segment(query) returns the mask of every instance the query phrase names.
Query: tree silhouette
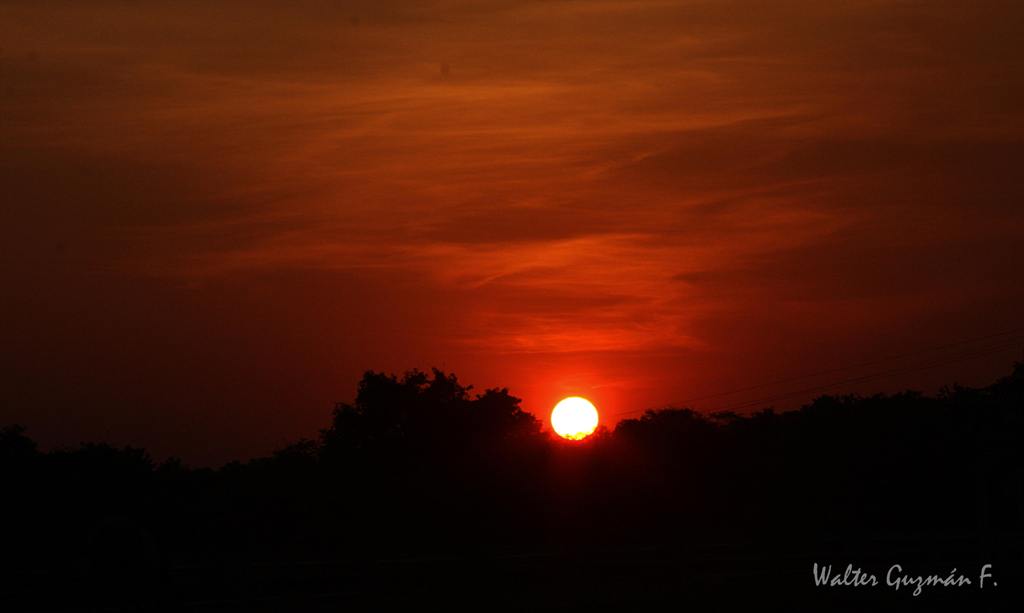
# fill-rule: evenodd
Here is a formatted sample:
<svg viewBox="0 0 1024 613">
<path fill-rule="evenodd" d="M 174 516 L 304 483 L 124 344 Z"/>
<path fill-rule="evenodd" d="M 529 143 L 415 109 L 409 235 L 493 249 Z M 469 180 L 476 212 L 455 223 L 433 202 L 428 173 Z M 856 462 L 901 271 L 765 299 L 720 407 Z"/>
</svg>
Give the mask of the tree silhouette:
<svg viewBox="0 0 1024 613">
<path fill-rule="evenodd" d="M 213 598 L 244 599 L 267 590 L 292 596 L 344 586 L 366 595 L 400 580 L 409 594 L 451 581 L 427 562 L 412 562 L 403 570 L 368 560 L 461 556 L 475 562 L 459 567 L 465 583 L 550 599 L 561 593 L 548 580 L 555 571 L 530 552 L 543 552 L 567 566 L 607 559 L 606 566 L 586 567 L 608 585 L 586 588 L 599 594 L 681 598 L 704 592 L 743 596 L 715 588 L 721 577 L 750 577 L 742 560 L 759 560 L 765 590 L 792 588 L 787 597 L 814 598 L 793 576 L 809 572 L 813 555 L 838 560 L 875 555 L 869 544 L 884 542 L 904 553 L 899 562 L 933 560 L 942 551 L 954 551 L 961 566 L 978 560 L 997 561 L 1005 574 L 1020 571 L 1019 545 L 1024 513 L 1024 369 L 1019 363 L 1010 375 L 985 388 L 948 387 L 934 398 L 911 392 L 889 395 L 819 397 L 797 411 L 705 414 L 688 409 L 652 410 L 573 445 L 551 436 L 506 388 L 475 392 L 441 370 L 394 375 L 366 372 L 353 402 L 338 404 L 317 440 L 300 440 L 268 456 L 212 469 L 187 467 L 174 458 L 158 464 L 142 449 L 95 444 L 42 452 L 19 425 L 0 429 L 0 474 L 3 478 L 4 573 L 13 580 L 16 603 L 47 595 L 54 607 L 90 600 L 99 607 L 149 608 L 163 596 L 183 602 Z M 308 566 L 318 560 L 314 575 L 284 573 L 284 562 Z"/>
</svg>

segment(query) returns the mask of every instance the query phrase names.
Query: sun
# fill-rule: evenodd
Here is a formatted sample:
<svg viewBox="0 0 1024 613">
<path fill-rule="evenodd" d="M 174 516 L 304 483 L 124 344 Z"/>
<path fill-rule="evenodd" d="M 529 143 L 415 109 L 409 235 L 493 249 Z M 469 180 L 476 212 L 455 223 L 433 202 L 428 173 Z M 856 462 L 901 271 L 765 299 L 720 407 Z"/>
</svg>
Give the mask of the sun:
<svg viewBox="0 0 1024 613">
<path fill-rule="evenodd" d="M 597 426 L 599 419 L 597 409 L 589 400 L 575 395 L 564 399 L 557 403 L 551 414 L 551 423 L 554 430 L 559 436 L 571 440 L 580 440 L 593 433 Z"/>
</svg>

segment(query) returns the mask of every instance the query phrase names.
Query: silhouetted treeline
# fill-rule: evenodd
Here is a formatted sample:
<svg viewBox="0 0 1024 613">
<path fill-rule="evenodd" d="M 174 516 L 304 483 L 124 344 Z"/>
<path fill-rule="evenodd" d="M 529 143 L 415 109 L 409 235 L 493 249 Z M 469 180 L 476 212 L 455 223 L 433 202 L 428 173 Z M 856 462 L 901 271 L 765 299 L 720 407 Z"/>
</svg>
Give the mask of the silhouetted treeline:
<svg viewBox="0 0 1024 613">
<path fill-rule="evenodd" d="M 495 556 L 543 551 L 568 552 L 725 544 L 793 549 L 910 534 L 988 543 L 1024 527 L 1024 365 L 1018 363 L 1012 374 L 983 389 L 947 388 L 934 398 L 911 392 L 893 395 L 821 397 L 797 411 L 704 415 L 688 409 L 653 410 L 575 444 L 555 438 L 504 389 L 475 393 L 450 374 L 413 372 L 400 377 L 370 372 L 363 377 L 354 403 L 337 405 L 328 427 L 314 440 L 302 440 L 268 457 L 193 470 L 174 460 L 156 464 L 143 450 L 94 444 L 42 453 L 20 426 L 0 430 L 6 578 L 51 572 L 88 579 L 81 584 L 100 591 L 109 580 L 148 594 L 169 569 L 200 565 L 369 560 L 444 554 Z"/>
</svg>

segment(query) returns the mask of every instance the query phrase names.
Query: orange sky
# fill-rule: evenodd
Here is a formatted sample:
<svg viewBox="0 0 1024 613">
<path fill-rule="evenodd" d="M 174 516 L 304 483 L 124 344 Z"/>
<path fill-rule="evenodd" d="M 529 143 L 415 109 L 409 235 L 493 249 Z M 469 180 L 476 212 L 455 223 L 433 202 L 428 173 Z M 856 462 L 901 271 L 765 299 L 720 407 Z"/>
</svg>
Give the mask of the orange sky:
<svg viewBox="0 0 1024 613">
<path fill-rule="evenodd" d="M 529 409 L 543 414 L 563 394 L 588 395 L 606 415 L 650 407 L 998 332 L 1018 325 L 1022 308 L 1024 110 L 1024 10 L 1015 2 L 385 2 L 14 1 L 0 5 L 0 157 L 4 346 L 0 423 L 22 422 L 47 445 L 98 439 L 136 443 L 202 463 L 262 452 L 325 426 L 333 401 L 350 399 L 362 370 L 442 366 L 478 386 L 509 386 Z M 1020 348 L 966 362 L 844 388 L 862 391 L 984 382 L 1007 371 Z M 709 411 L 803 385 L 796 384 L 694 404 Z"/>
</svg>

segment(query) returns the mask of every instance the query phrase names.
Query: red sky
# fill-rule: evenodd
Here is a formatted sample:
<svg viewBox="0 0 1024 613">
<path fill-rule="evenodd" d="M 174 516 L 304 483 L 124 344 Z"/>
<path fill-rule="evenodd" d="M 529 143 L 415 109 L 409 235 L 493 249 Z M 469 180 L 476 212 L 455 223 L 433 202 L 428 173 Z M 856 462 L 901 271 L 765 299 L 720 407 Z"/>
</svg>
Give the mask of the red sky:
<svg viewBox="0 0 1024 613">
<path fill-rule="evenodd" d="M 877 370 L 853 365 L 1015 328 L 1022 312 L 1024 110 L 1024 9 L 1016 2 L 396 2 L 11 1 L 0 5 L 0 160 L 3 304 L 0 423 L 22 422 L 47 446 L 99 439 L 140 445 L 202 463 L 262 453 L 325 426 L 334 400 L 350 400 L 361 371 L 443 367 L 478 387 L 507 386 L 539 415 L 568 393 L 591 397 L 610 426 L 616 415 L 823 370 L 840 369 L 831 375 L 692 403 L 708 411 Z M 861 392 L 987 383 L 1021 357 L 1020 345 L 966 361 L 835 388 Z M 810 393 L 775 402 L 780 409 L 795 406 Z"/>
</svg>

